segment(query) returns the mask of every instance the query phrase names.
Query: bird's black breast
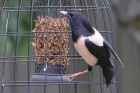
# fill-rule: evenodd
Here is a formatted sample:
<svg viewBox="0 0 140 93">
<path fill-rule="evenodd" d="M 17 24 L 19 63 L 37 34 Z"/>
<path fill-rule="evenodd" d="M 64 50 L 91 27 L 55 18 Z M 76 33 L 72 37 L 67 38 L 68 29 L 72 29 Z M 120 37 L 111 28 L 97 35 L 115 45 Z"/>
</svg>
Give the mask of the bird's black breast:
<svg viewBox="0 0 140 93">
<path fill-rule="evenodd" d="M 81 28 L 80 30 L 78 25 L 77 27 L 76 25 L 72 27 L 72 38 L 74 43 L 76 43 L 79 38 L 81 35 Z"/>
</svg>

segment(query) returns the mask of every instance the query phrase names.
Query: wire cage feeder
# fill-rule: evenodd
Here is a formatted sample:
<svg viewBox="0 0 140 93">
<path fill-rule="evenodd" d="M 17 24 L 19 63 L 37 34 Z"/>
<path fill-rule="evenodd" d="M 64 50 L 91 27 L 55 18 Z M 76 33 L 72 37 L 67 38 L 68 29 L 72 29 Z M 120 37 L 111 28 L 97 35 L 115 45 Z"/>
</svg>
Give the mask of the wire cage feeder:
<svg viewBox="0 0 140 93">
<path fill-rule="evenodd" d="M 103 75 L 102 76 L 102 71 L 99 66 L 94 66 L 92 71 L 84 75 L 80 76 L 76 78 L 72 81 L 68 78 L 65 77 L 66 74 L 75 73 L 83 70 L 87 68 L 87 64 L 86 63 L 77 52 L 73 46 L 71 29 L 68 21 L 66 17 L 58 12 L 64 10 L 70 12 L 74 11 L 82 13 L 87 17 L 91 25 L 96 28 L 111 45 L 114 49 L 116 48 L 114 31 L 110 6 L 108 0 L 29 0 L 28 2 L 23 0 L 16 1 L 14 0 L 3 0 L 0 4 L 0 39 L 1 44 L 0 63 L 0 93 L 18 93 L 22 91 L 22 93 L 54 93 L 52 92 L 59 93 L 66 93 L 64 92 L 73 93 L 120 93 L 119 77 L 118 70 L 118 65 L 115 58 L 111 54 L 111 59 L 114 64 L 116 68 L 115 71 L 115 75 L 109 88 L 106 87 Z"/>
</svg>

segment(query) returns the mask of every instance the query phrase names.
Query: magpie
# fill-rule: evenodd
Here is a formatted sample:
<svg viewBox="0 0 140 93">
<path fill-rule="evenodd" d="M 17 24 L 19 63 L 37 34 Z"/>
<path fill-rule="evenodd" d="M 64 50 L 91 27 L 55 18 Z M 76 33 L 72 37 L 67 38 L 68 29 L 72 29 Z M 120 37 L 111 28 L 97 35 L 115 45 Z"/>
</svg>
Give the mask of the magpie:
<svg viewBox="0 0 140 93">
<path fill-rule="evenodd" d="M 67 16 L 68 20 L 69 19 L 72 31 L 72 39 L 75 47 L 77 51 L 85 61 L 88 65 L 88 69 L 82 72 L 80 72 L 73 74 L 66 75 L 66 77 L 71 79 L 71 81 L 76 77 L 82 74 L 86 73 L 90 71 L 92 71 L 92 66 L 97 65 L 99 65 L 101 67 L 105 80 L 107 87 L 109 87 L 114 76 L 114 71 L 115 67 L 111 61 L 110 56 L 110 52 L 112 53 L 117 60 L 121 63 L 122 67 L 124 67 L 124 66 L 120 59 L 109 43 L 105 40 L 102 36 L 95 28 L 91 26 L 88 20 L 85 15 L 82 14 L 78 12 L 73 12 L 61 11 L 59 12 Z"/>
</svg>

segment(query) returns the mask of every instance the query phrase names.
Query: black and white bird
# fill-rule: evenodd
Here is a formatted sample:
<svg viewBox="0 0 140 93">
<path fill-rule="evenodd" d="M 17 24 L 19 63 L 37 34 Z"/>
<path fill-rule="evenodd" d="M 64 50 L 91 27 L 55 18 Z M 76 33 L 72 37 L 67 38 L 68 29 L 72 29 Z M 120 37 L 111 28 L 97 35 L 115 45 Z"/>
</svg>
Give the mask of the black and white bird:
<svg viewBox="0 0 140 93">
<path fill-rule="evenodd" d="M 123 67 L 125 67 L 124 66 L 120 59 L 111 46 L 102 36 L 96 29 L 91 26 L 88 20 L 85 15 L 82 14 L 77 12 L 71 12 L 61 11 L 59 12 L 67 16 L 70 22 L 70 23 L 72 30 L 72 37 L 74 45 L 77 51 L 81 56 L 87 63 L 88 65 L 88 69 L 82 72 L 80 72 L 73 74 L 68 75 L 65 77 L 71 78 L 72 81 L 75 77 L 88 72 L 92 70 L 92 66 L 97 65 L 98 65 L 102 68 L 103 74 L 104 75 L 107 87 L 109 87 L 110 83 L 114 76 L 114 71 L 113 69 L 115 68 L 110 59 L 110 52 L 114 55 L 116 59 L 120 62 Z"/>
</svg>

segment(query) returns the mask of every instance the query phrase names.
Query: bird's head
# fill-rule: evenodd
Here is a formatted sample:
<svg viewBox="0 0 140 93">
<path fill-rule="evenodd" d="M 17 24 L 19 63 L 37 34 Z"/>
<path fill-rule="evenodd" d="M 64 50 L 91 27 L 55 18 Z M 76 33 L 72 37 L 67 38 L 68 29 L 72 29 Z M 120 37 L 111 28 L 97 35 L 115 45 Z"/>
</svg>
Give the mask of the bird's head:
<svg viewBox="0 0 140 93">
<path fill-rule="evenodd" d="M 70 22 L 72 29 L 76 27 L 77 29 L 78 27 L 82 29 L 83 28 L 84 28 L 89 31 L 92 31 L 93 30 L 92 27 L 91 27 L 89 22 L 85 15 L 82 14 L 78 12 L 71 12 L 61 11 L 59 12 L 67 16 Z"/>
<path fill-rule="evenodd" d="M 80 24 L 88 21 L 86 17 L 82 14 L 77 12 L 71 12 L 61 11 L 59 12 L 67 16 L 70 21 L 71 23 L 72 21 L 72 24 L 78 25 L 80 22 Z"/>
</svg>

